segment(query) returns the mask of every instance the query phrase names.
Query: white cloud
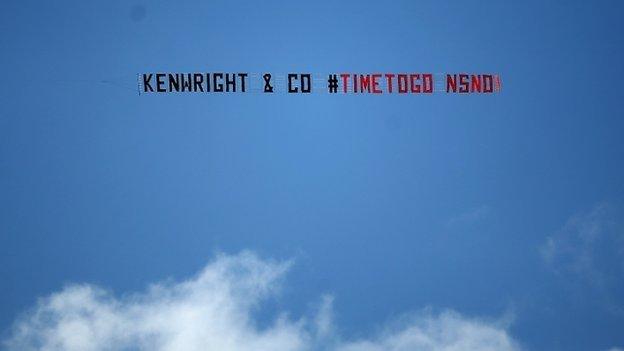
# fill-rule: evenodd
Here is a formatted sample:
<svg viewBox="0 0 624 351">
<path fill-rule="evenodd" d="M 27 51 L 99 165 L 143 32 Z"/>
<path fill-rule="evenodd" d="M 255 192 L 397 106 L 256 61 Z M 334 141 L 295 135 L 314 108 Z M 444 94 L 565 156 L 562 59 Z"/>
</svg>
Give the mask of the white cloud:
<svg viewBox="0 0 624 351">
<path fill-rule="evenodd" d="M 456 351 L 484 350 L 511 351 L 520 349 L 507 332 L 505 324 L 465 318 L 454 312 L 433 313 L 425 312 L 413 316 L 395 327 L 368 339 L 349 341 L 338 335 L 332 321 L 332 300 L 330 296 L 323 297 L 321 306 L 315 316 L 293 320 L 286 313 L 278 314 L 269 326 L 260 327 L 254 318 L 257 308 L 263 300 L 277 293 L 289 263 L 263 260 L 248 252 L 233 256 L 220 255 L 194 278 L 177 283 L 155 284 L 144 292 L 119 298 L 108 292 L 90 285 L 74 285 L 43 299 L 29 312 L 16 322 L 11 334 L 4 344 L 9 350 L 77 351 L 133 350 L 178 351 L 285 351 L 324 350 L 347 351 Z"/>
<path fill-rule="evenodd" d="M 618 297 L 624 290 L 624 233 L 621 221 L 613 208 L 606 204 L 596 205 L 590 212 L 572 216 L 558 232 L 548 237 L 539 249 L 543 260 L 553 272 L 583 291 L 591 291 L 601 294 L 600 300 L 611 312 L 619 314 L 624 313 L 624 307 Z"/>
<path fill-rule="evenodd" d="M 548 237 L 546 241 L 540 249 L 540 253 L 545 261 L 557 268 L 556 265 L 566 267 L 581 273 L 585 271 L 593 271 L 593 262 L 595 245 L 598 240 L 606 236 L 610 222 L 608 214 L 609 210 L 608 206 L 603 204 L 597 206 L 589 213 L 576 215 L 569 218 L 564 227 L 554 235 Z"/>
<path fill-rule="evenodd" d="M 493 322 L 486 322 L 474 319 L 467 319 L 454 312 L 447 311 L 438 315 L 424 314 L 414 316 L 410 322 L 402 323 L 402 327 L 386 331 L 380 336 L 371 340 L 364 340 L 346 343 L 339 347 L 338 351 L 455 351 L 478 350 L 485 351 L 516 350 L 520 349 L 516 342 L 511 338 L 507 332 L 504 324 Z"/>
<path fill-rule="evenodd" d="M 617 217 L 613 215 L 613 209 L 604 203 L 596 206 L 588 213 L 572 216 L 558 232 L 547 238 L 545 242 L 540 248 L 540 253 L 545 262 L 556 271 L 560 273 L 569 272 L 590 279 L 596 279 L 605 273 L 604 262 L 599 262 L 599 258 L 606 258 L 610 260 L 608 264 L 624 264 L 624 233 L 617 223 Z"/>
</svg>

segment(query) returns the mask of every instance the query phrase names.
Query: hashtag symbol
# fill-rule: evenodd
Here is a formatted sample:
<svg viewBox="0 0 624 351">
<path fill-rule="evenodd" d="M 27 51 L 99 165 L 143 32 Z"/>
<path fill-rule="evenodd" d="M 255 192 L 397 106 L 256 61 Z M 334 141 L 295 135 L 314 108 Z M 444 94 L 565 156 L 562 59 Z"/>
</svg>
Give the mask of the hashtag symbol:
<svg viewBox="0 0 624 351">
<path fill-rule="evenodd" d="M 338 86 L 338 82 L 337 75 L 335 74 L 330 74 L 328 80 L 328 85 L 329 93 L 337 93 Z"/>
</svg>

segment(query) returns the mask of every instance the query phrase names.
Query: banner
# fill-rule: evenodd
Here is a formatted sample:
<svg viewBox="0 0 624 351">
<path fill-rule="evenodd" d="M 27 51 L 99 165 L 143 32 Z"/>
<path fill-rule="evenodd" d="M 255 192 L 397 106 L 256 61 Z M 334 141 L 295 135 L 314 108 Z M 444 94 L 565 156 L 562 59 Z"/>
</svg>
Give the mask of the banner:
<svg viewBox="0 0 624 351">
<path fill-rule="evenodd" d="M 438 93 L 451 94 L 493 94 L 501 91 L 501 80 L 499 74 L 487 73 L 436 73 L 329 73 L 323 74 L 301 73 L 288 73 L 284 74 L 239 72 L 235 73 L 211 72 L 176 73 L 154 72 L 138 74 L 138 94 L 149 93 L 257 93 L 271 94 L 275 93 L 302 94 L 318 93 L 341 94 L 430 94 Z"/>
</svg>

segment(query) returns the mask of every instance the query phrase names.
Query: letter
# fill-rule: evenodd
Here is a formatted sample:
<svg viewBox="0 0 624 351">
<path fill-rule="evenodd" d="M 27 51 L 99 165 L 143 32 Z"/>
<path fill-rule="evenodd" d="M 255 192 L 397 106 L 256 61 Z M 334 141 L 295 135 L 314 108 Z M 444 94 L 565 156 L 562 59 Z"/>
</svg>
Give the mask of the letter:
<svg viewBox="0 0 624 351">
<path fill-rule="evenodd" d="M 246 73 L 240 73 L 238 74 L 241 80 L 241 90 L 242 92 L 246 92 L 246 77 L 249 75 Z"/>
<path fill-rule="evenodd" d="M 166 91 L 162 86 L 164 85 L 164 81 L 162 80 L 165 76 L 165 74 L 157 73 L 159 74 L 156 74 L 157 92 L 166 92 Z"/>
<path fill-rule="evenodd" d="M 411 74 L 409 75 L 410 83 L 410 89 L 411 93 L 420 93 L 421 91 L 421 86 L 414 82 L 420 78 L 420 74 Z"/>
<path fill-rule="evenodd" d="M 180 87 L 179 80 L 179 74 L 175 73 L 177 74 L 168 74 L 169 86 L 169 92 L 173 92 L 174 91 L 179 92 Z"/>
<path fill-rule="evenodd" d="M 206 73 L 205 76 L 206 88 L 206 92 L 210 92 L 211 90 L 210 77 L 210 73 Z"/>
<path fill-rule="evenodd" d="M 223 83 L 217 81 L 217 78 L 221 79 L 222 81 L 223 77 L 223 73 L 213 73 L 213 83 L 214 91 L 217 92 L 223 92 Z"/>
<path fill-rule="evenodd" d="M 343 74 L 345 73 L 341 74 L 340 75 L 341 79 L 342 77 L 343 83 L 343 92 L 346 93 L 347 93 L 348 89 L 348 79 L 350 75 L 348 74 Z"/>
<path fill-rule="evenodd" d="M 152 74 L 143 74 L 143 84 L 144 92 L 148 92 L 148 88 L 149 90 L 149 92 L 154 92 L 153 88 L 150 83 L 150 82 L 152 78 Z"/>
<path fill-rule="evenodd" d="M 408 76 L 404 74 L 400 74 L 397 76 L 398 86 L 398 92 L 402 94 L 407 93 L 408 87 L 407 89 L 408 81 Z"/>
<path fill-rule="evenodd" d="M 481 75 L 471 75 L 471 92 L 475 92 L 475 91 L 480 93 L 482 90 L 481 79 Z"/>
<path fill-rule="evenodd" d="M 226 73 L 225 77 L 226 81 L 226 92 L 230 92 L 230 85 L 232 88 L 232 92 L 236 92 L 236 78 L 234 74 L 230 75 L 229 73 Z M 231 80 L 230 78 L 231 75 Z"/>
<path fill-rule="evenodd" d="M 459 74 L 459 85 L 460 85 L 459 89 L 459 93 L 468 93 L 469 91 L 469 76 L 466 74 Z"/>
<path fill-rule="evenodd" d="M 358 92 L 358 87 L 357 76 L 355 73 L 353 76 L 353 92 L 356 93 Z"/>
<path fill-rule="evenodd" d="M 183 92 L 187 91 L 190 92 L 192 91 L 192 75 L 189 73 L 185 74 L 181 74 L 182 93 Z"/>
<path fill-rule="evenodd" d="M 493 91 L 493 76 L 491 75 L 483 75 L 483 92 L 486 93 L 492 93 Z"/>
<path fill-rule="evenodd" d="M 385 75 L 387 82 L 388 93 L 392 93 L 392 88 L 393 90 L 392 83 L 392 77 L 393 79 L 395 75 L 393 74 L 385 74 Z"/>
<path fill-rule="evenodd" d="M 195 73 L 193 77 L 193 91 L 196 92 L 197 92 L 197 88 L 199 87 L 199 91 L 204 92 L 202 84 L 203 84 L 203 74 L 197 73 Z"/>
<path fill-rule="evenodd" d="M 431 74 L 423 74 L 422 79 L 423 77 L 423 90 L 422 88 L 423 93 L 433 93 L 433 75 Z"/>
<path fill-rule="evenodd" d="M 367 73 L 367 75 L 360 75 L 360 89 L 361 93 L 364 93 L 365 91 L 364 91 L 366 88 L 366 93 L 367 92 L 370 93 L 370 77 Z"/>
<path fill-rule="evenodd" d="M 381 74 L 373 74 L 372 77 L 372 90 L 374 94 L 381 94 L 382 92 L 383 91 L 379 89 L 379 85 L 378 78 L 382 77 L 381 76 Z"/>
<path fill-rule="evenodd" d="M 457 92 L 457 75 L 453 75 L 447 74 L 446 80 L 447 84 L 446 85 L 446 92 L 448 93 L 452 91 L 453 93 Z"/>
<path fill-rule="evenodd" d="M 301 77 L 301 92 L 304 93 L 310 93 L 311 91 L 311 75 L 309 74 L 302 74 Z"/>
<path fill-rule="evenodd" d="M 297 74 L 293 74 L 291 73 L 289 74 L 288 75 L 288 93 L 297 93 L 299 88 L 295 87 L 293 89 L 292 84 L 292 78 L 297 78 Z"/>
</svg>

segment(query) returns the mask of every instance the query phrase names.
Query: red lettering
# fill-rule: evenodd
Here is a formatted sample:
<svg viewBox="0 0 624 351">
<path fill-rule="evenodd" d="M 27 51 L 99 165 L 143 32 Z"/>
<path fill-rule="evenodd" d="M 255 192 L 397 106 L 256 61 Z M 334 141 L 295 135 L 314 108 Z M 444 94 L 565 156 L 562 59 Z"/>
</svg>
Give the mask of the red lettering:
<svg viewBox="0 0 624 351">
<path fill-rule="evenodd" d="M 366 88 L 366 92 L 370 92 L 370 76 L 368 75 L 360 75 L 360 89 L 361 93 L 364 93 Z"/>
<path fill-rule="evenodd" d="M 448 93 L 452 91 L 453 92 L 457 92 L 457 75 L 453 75 L 447 74 L 447 76 L 446 83 L 447 81 L 446 88 L 446 92 Z"/>
<path fill-rule="evenodd" d="M 340 77 L 342 78 L 343 82 L 343 92 L 346 93 L 347 93 L 348 89 L 348 79 L 350 75 L 348 74 L 341 74 Z"/>
<path fill-rule="evenodd" d="M 433 93 L 433 75 L 431 74 L 423 74 L 423 93 Z"/>
<path fill-rule="evenodd" d="M 493 76 L 491 75 L 483 75 L 483 92 L 486 93 L 492 93 L 493 91 Z"/>
<path fill-rule="evenodd" d="M 421 86 L 417 84 L 416 83 L 415 81 L 419 79 L 420 75 L 418 74 L 412 74 L 409 76 L 410 80 L 410 91 L 413 93 L 420 93 L 421 89 Z"/>
<path fill-rule="evenodd" d="M 404 74 L 400 74 L 397 76 L 398 86 L 398 92 L 401 93 L 407 93 L 408 87 L 407 89 L 408 83 L 408 76 Z"/>
<path fill-rule="evenodd" d="M 381 76 L 381 74 L 373 74 L 372 77 L 372 92 L 375 94 L 381 94 L 382 92 L 383 91 L 379 89 L 379 85 L 378 78 L 382 77 Z"/>
<path fill-rule="evenodd" d="M 468 93 L 469 91 L 469 76 L 466 74 L 460 74 L 459 77 L 459 86 L 460 84 L 459 91 L 461 93 Z"/>
<path fill-rule="evenodd" d="M 480 93 L 481 91 L 482 86 L 481 83 L 481 75 L 472 75 L 471 78 L 471 92 L 475 92 L 475 91 Z"/>
<path fill-rule="evenodd" d="M 393 79 L 395 75 L 393 74 L 385 74 L 386 79 L 387 81 L 388 93 L 392 93 L 392 77 Z"/>
</svg>

